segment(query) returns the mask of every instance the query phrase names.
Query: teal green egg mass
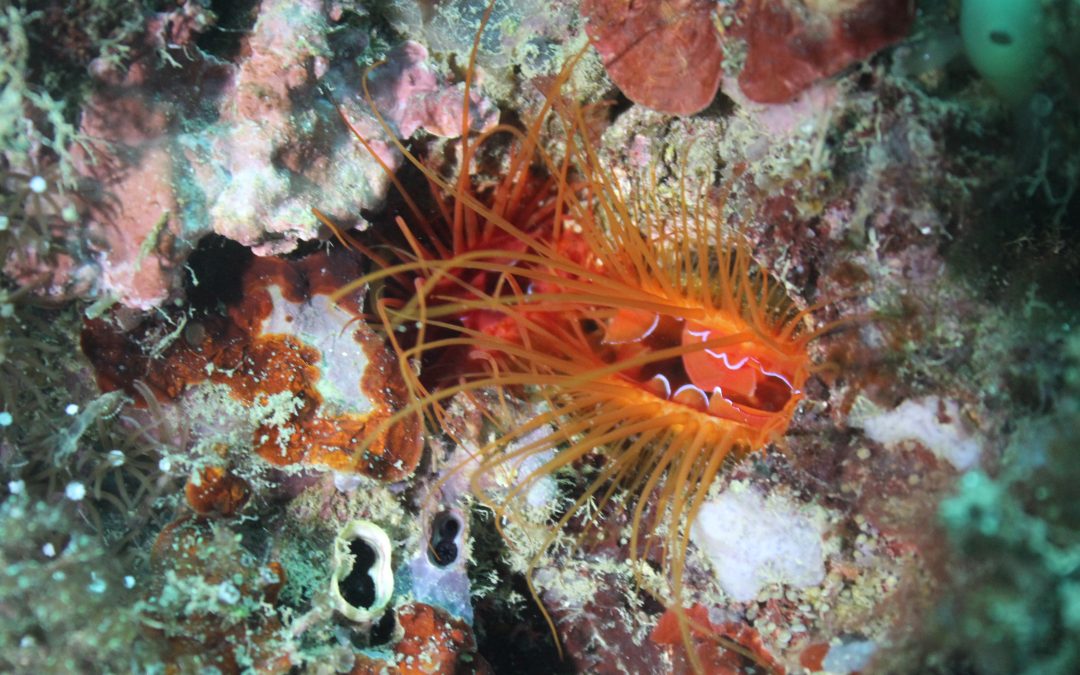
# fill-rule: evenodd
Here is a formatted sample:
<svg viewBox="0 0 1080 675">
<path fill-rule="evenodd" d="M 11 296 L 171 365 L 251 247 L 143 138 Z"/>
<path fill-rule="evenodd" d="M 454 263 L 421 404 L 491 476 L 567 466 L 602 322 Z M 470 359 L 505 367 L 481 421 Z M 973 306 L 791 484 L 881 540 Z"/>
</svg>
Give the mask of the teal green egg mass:
<svg viewBox="0 0 1080 675">
<path fill-rule="evenodd" d="M 1014 103 L 1024 100 L 1038 82 L 1038 73 L 1045 54 L 1045 20 L 1041 0 L 963 0 L 960 26 L 964 47 L 971 62 L 979 73 L 987 80 L 1003 98 Z"/>
</svg>

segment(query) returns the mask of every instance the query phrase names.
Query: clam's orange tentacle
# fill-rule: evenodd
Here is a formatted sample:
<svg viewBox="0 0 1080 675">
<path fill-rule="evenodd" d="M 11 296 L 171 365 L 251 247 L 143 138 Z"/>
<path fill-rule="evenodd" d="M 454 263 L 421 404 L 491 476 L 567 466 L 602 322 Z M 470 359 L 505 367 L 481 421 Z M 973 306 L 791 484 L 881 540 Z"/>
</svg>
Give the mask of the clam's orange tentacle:
<svg viewBox="0 0 1080 675">
<path fill-rule="evenodd" d="M 806 347 L 819 333 L 804 325 L 819 307 L 799 309 L 780 293 L 780 284 L 754 263 L 748 242 L 724 228 L 725 195 L 711 204 L 700 190 L 692 200 L 685 163 L 679 175 L 679 198 L 673 205 L 656 196 L 656 167 L 651 167 L 645 189 L 626 189 L 590 140 L 585 108 L 560 98 L 579 53 L 556 78 L 534 120 L 523 131 L 504 124 L 469 138 L 469 107 L 480 37 L 478 32 L 466 71 L 458 177 L 450 183 L 395 141 L 407 159 L 427 177 L 439 213 L 428 218 L 395 178 L 410 213 L 395 217 L 402 238 L 400 262 L 372 257 L 380 267 L 339 291 L 339 295 L 385 279 L 398 279 L 397 296 L 381 298 L 376 307 L 409 389 L 410 403 L 381 423 L 388 426 L 415 415 L 445 429 L 450 399 L 495 388 L 503 407 L 489 416 L 504 428 L 455 471 L 471 473 L 475 491 L 503 519 L 524 521 L 530 519 L 529 489 L 545 476 L 568 470 L 593 453 L 605 458 L 592 481 L 581 487 L 530 559 L 533 570 L 562 531 L 596 501 L 614 505 L 621 490 L 636 496 L 629 516 L 628 552 L 640 585 L 672 607 L 685 644 L 701 629 L 684 610 L 685 559 L 690 543 L 688 529 L 729 457 L 760 451 L 785 434 L 815 367 Z M 477 188 L 469 171 L 478 149 L 496 134 L 509 136 L 513 146 L 508 173 L 487 191 Z M 485 494 L 480 475 L 517 468 L 533 456 L 537 465 L 501 494 Z M 567 132 L 557 161 L 540 147 L 540 129 L 552 114 Z M 667 592 L 648 586 L 640 569 L 659 546 Z M 512 410 L 532 402 L 541 411 L 523 422 L 506 419 Z M 529 573 L 529 587 L 557 640 L 557 627 Z M 450 359 L 453 368 L 438 376 L 418 371 L 418 364 L 437 362 Z M 695 671 L 702 672 L 695 649 L 687 649 Z M 491 2 L 480 25 L 490 20 Z M 352 129 L 370 153 L 372 146 Z"/>
</svg>

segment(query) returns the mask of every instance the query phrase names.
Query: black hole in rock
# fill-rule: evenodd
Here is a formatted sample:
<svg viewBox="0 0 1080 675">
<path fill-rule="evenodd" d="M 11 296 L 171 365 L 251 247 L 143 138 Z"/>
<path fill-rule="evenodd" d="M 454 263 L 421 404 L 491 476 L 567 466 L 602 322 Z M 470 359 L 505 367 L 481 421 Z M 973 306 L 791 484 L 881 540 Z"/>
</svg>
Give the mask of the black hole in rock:
<svg viewBox="0 0 1080 675">
<path fill-rule="evenodd" d="M 234 241 L 218 235 L 207 235 L 202 238 L 187 260 L 184 278 L 184 290 L 189 303 L 195 310 L 205 313 L 220 312 L 224 306 L 239 302 L 243 295 L 242 276 L 255 257 L 249 249 Z"/>
<path fill-rule="evenodd" d="M 371 629 L 369 646 L 374 647 L 388 643 L 393 636 L 396 623 L 395 613 L 392 609 L 388 609 L 379 619 Z"/>
<path fill-rule="evenodd" d="M 370 571 L 376 560 L 375 550 L 365 541 L 361 539 L 354 539 L 350 544 L 350 552 L 356 557 L 352 568 L 347 576 L 339 581 L 339 591 L 341 595 L 349 604 L 359 608 L 370 608 L 375 600 L 375 584 Z"/>
<path fill-rule="evenodd" d="M 997 45 L 1007 46 L 1013 44 L 1013 38 L 1009 33 L 999 30 L 993 30 L 989 35 L 991 42 Z"/>
<path fill-rule="evenodd" d="M 211 0 L 210 8 L 217 18 L 215 25 L 197 38 L 196 44 L 199 48 L 223 60 L 231 61 L 237 58 L 242 49 L 244 40 L 250 33 L 257 19 L 259 4 L 258 0 Z"/>
<path fill-rule="evenodd" d="M 634 105 L 632 101 L 620 92 L 616 92 L 616 94 L 613 98 L 614 104 L 609 106 L 609 121 L 613 122 L 624 113 L 631 109 Z"/>
<path fill-rule="evenodd" d="M 429 557 L 434 564 L 445 567 L 456 561 L 458 556 L 458 549 L 455 538 L 461 530 L 461 525 L 457 518 L 447 513 L 438 514 L 432 524 L 432 531 L 429 550 Z"/>
</svg>

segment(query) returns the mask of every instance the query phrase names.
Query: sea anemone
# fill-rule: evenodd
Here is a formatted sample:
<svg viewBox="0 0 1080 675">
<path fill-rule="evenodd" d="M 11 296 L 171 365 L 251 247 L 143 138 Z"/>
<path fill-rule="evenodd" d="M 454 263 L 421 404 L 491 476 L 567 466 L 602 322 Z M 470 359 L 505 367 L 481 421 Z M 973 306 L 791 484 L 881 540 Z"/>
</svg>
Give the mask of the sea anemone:
<svg viewBox="0 0 1080 675">
<path fill-rule="evenodd" d="M 525 477 L 487 503 L 504 520 L 520 515 L 531 488 L 546 476 L 574 466 L 593 453 L 604 457 L 597 474 L 558 518 L 529 569 L 568 524 L 586 510 L 611 504 L 618 491 L 635 496 L 629 517 L 629 555 L 637 572 L 660 545 L 660 563 L 671 590 L 665 601 L 674 609 L 685 644 L 691 645 L 690 623 L 682 596 L 689 527 L 727 458 L 761 450 L 784 435 L 814 370 L 807 344 L 832 326 L 809 328 L 816 306 L 799 309 L 767 271 L 755 265 L 750 244 L 738 229 L 724 228 L 726 198 L 739 173 L 736 168 L 717 198 L 701 190 L 691 199 L 684 167 L 675 203 L 659 198 L 655 173 L 627 192 L 590 144 L 586 110 L 559 97 L 573 60 L 548 90 L 547 103 L 525 130 L 499 126 L 517 139 L 509 170 L 492 190 L 478 191 L 470 175 L 477 147 L 491 136 L 461 140 L 460 177 L 449 182 L 398 144 L 409 161 L 425 174 L 437 195 L 438 218 L 426 218 L 406 195 L 416 226 L 401 215 L 395 219 L 408 246 L 396 248 L 398 258 L 339 291 L 343 295 L 366 285 L 384 288 L 390 279 L 408 292 L 377 294 L 374 304 L 411 390 L 411 403 L 384 423 L 418 414 L 447 431 L 445 404 L 454 397 L 496 389 L 507 399 L 534 401 L 538 413 L 519 426 L 491 414 L 501 434 L 475 451 L 469 466 L 475 491 L 483 498 L 483 476 L 530 461 Z M 538 140 L 542 126 L 552 117 L 565 131 L 561 162 L 542 152 Z M 439 363 L 447 352 L 457 355 L 453 377 L 421 378 L 415 364 Z M 687 649 L 696 670 L 702 669 L 693 649 Z"/>
</svg>

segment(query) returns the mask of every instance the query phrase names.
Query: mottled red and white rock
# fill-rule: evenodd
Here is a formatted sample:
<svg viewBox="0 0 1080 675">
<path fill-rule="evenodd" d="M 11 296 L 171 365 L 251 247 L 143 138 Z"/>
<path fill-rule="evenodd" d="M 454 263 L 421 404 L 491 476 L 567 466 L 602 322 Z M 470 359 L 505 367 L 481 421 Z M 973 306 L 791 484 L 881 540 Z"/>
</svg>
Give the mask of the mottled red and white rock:
<svg viewBox="0 0 1080 675">
<path fill-rule="evenodd" d="M 193 441 L 202 442 L 236 430 L 247 430 L 248 437 L 237 442 L 275 466 L 319 466 L 391 481 L 410 475 L 419 460 L 422 444 L 419 420 L 411 415 L 391 424 L 388 419 L 405 405 L 408 395 L 398 367 L 381 340 L 360 318 L 361 290 L 334 303 L 329 295 L 359 275 L 360 258 L 340 249 L 335 254 L 317 253 L 295 261 L 257 257 L 237 262 L 241 269 L 234 282 L 205 278 L 202 283 L 235 286 L 235 297 L 224 294 L 225 314 L 210 310 L 187 319 L 157 314 L 134 318 L 135 325 L 126 328 L 119 314 L 86 322 L 81 347 L 96 369 L 99 387 L 104 391 L 123 390 L 138 398 L 147 388 L 161 404 L 173 406 L 173 415 L 189 425 L 198 422 Z M 183 328 L 169 340 L 158 342 L 178 321 Z"/>
<path fill-rule="evenodd" d="M 344 46 L 338 54 L 330 41 L 334 26 L 319 0 L 262 2 L 256 22 L 235 61 L 225 61 L 202 51 L 192 40 L 213 21 L 210 14 L 192 16 L 188 6 L 152 17 L 130 67 L 123 71 L 104 63 L 93 64 L 97 86 L 82 110 L 82 132 L 89 138 L 88 151 L 75 149 L 88 206 L 87 231 L 100 271 L 99 292 L 140 310 L 158 306 L 176 291 L 181 265 L 199 238 L 211 232 L 224 235 L 262 255 L 280 254 L 327 233 L 311 209 L 319 208 L 344 230 L 367 227 L 359 212 L 376 206 L 385 194 L 389 171 L 397 167 L 401 158 L 360 92 L 364 73 Z M 449 86 L 426 64 L 427 50 L 414 42 L 392 50 L 371 81 L 371 93 L 378 110 L 403 138 L 421 129 L 438 136 L 459 136 L 463 87 Z M 474 128 L 491 126 L 497 113 L 473 90 Z M 355 140 L 353 129 L 368 141 L 372 155 Z"/>
</svg>

